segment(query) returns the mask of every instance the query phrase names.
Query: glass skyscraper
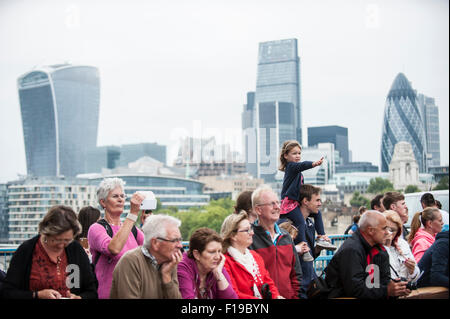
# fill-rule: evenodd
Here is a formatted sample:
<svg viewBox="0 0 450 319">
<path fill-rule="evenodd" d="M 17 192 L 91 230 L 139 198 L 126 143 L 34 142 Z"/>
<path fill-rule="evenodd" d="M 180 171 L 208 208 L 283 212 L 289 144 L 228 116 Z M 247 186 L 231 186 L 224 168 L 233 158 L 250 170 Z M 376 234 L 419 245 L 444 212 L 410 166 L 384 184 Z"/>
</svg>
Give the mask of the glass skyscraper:
<svg viewBox="0 0 450 319">
<path fill-rule="evenodd" d="M 419 109 L 421 113 L 423 121 L 427 145 L 427 153 L 432 157 L 427 159 L 428 167 L 433 166 L 440 166 L 440 144 L 439 121 L 439 112 L 438 108 L 435 104 L 435 99 L 422 94 L 418 94 Z"/>
<path fill-rule="evenodd" d="M 247 171 L 256 177 L 263 178 L 268 182 L 273 182 L 278 171 L 278 157 L 281 146 L 284 141 L 290 139 L 296 139 L 302 144 L 300 89 L 300 60 L 298 56 L 297 39 L 287 39 L 260 43 L 259 47 L 256 90 L 254 94 L 250 91 L 247 96 L 247 103 L 242 114 L 242 127 L 244 131 L 244 142 Z"/>
<path fill-rule="evenodd" d="M 403 141 L 410 143 L 412 146 L 415 158 L 419 166 L 419 172 L 426 172 L 426 154 L 427 152 L 424 128 L 416 94 L 406 77 L 403 73 L 399 73 L 395 79 L 387 96 L 384 114 L 384 119 L 382 129 L 381 152 L 381 172 L 388 172 L 395 146 L 398 142 Z"/>
<path fill-rule="evenodd" d="M 96 147 L 99 113 L 99 102 L 100 86 L 98 69 L 91 66 L 76 66 L 68 64 L 47 66 L 31 71 L 18 78 L 18 85 L 27 167 L 27 174 L 33 176 L 74 176 L 85 171 L 85 160 L 88 150 Z"/>
<path fill-rule="evenodd" d="M 348 128 L 339 126 L 321 126 L 317 127 L 308 127 L 308 146 L 314 146 L 320 143 L 334 143 L 335 149 L 339 151 L 339 154 L 342 160 L 340 163 L 343 164 L 347 164 L 351 161 L 349 159 L 348 136 Z"/>
</svg>

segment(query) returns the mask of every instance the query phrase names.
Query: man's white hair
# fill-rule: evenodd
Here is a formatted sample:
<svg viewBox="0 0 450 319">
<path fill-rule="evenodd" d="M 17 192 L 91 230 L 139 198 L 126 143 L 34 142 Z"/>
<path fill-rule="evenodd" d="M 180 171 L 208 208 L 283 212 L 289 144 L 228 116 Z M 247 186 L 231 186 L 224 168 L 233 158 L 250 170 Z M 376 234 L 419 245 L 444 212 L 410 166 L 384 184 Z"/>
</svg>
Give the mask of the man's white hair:
<svg viewBox="0 0 450 319">
<path fill-rule="evenodd" d="M 144 247 L 149 248 L 151 245 L 151 239 L 157 237 L 166 238 L 167 234 L 167 225 L 173 225 L 180 228 L 181 221 L 174 217 L 168 215 L 160 214 L 156 214 L 151 216 L 147 217 L 142 228 L 144 235 Z"/>
<path fill-rule="evenodd" d="M 363 231 L 370 227 L 377 227 L 379 223 L 380 218 L 379 220 L 378 216 L 385 218 L 385 217 L 381 212 L 374 210 L 369 210 L 365 212 L 364 213 L 361 217 L 358 224 L 359 229 Z"/>
<path fill-rule="evenodd" d="M 125 182 L 122 179 L 118 178 L 107 178 L 103 179 L 99 186 L 97 190 L 97 196 L 98 202 L 101 206 L 100 200 L 105 200 L 108 196 L 110 191 L 114 190 L 117 187 L 119 187 L 124 191 Z"/>
<path fill-rule="evenodd" d="M 274 193 L 273 189 L 269 186 L 266 184 L 262 184 L 264 185 L 261 185 L 256 189 L 252 192 L 251 200 L 252 202 L 252 207 L 255 208 L 257 204 L 261 204 L 260 199 L 263 193 L 269 192 Z"/>
</svg>

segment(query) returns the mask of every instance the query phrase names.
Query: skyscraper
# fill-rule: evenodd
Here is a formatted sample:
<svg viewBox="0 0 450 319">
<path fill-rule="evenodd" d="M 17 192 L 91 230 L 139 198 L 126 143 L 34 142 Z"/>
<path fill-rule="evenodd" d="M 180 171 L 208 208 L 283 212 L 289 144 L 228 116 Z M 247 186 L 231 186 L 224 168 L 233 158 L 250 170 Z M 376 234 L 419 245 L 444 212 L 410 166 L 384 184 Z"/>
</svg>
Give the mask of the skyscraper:
<svg viewBox="0 0 450 319">
<path fill-rule="evenodd" d="M 18 87 L 23 128 L 27 168 L 28 175 L 39 176 L 74 176 L 85 171 L 85 159 L 88 150 L 96 146 L 99 114 L 99 92 L 100 88 L 98 68 L 87 66 L 76 66 L 68 64 L 60 64 L 42 67 L 26 73 L 18 78 Z"/>
<path fill-rule="evenodd" d="M 302 144 L 301 108 L 300 89 L 300 60 L 298 54 L 297 43 L 297 39 L 287 39 L 259 43 L 259 47 L 256 90 L 255 95 L 255 105 L 265 102 L 279 102 L 292 103 L 294 107 L 294 115 L 295 135 L 290 139 L 296 139 Z"/>
<path fill-rule="evenodd" d="M 318 127 L 308 127 L 308 146 L 314 146 L 320 143 L 333 143 L 336 150 L 338 150 L 341 158 L 340 164 L 348 164 L 349 162 L 348 134 L 348 130 L 346 127 L 336 126 L 322 126 Z"/>
<path fill-rule="evenodd" d="M 244 139 L 243 143 L 245 150 L 247 171 L 256 177 L 263 178 L 268 182 L 273 181 L 278 171 L 278 157 L 281 145 L 285 140 L 296 139 L 302 142 L 301 113 L 300 90 L 300 61 L 298 55 L 296 38 L 259 43 L 256 91 L 247 93 L 247 103 L 242 114 L 242 127 L 244 131 Z"/>
<path fill-rule="evenodd" d="M 403 73 L 399 73 L 395 79 L 387 96 L 384 113 L 384 119 L 382 128 L 381 147 L 381 172 L 389 172 L 389 165 L 392 159 L 395 145 L 399 142 L 404 141 L 411 144 L 415 158 L 419 166 L 419 172 L 426 172 L 426 142 L 425 138 L 424 127 L 418 105 L 417 96 L 406 77 Z"/>
<path fill-rule="evenodd" d="M 427 147 L 427 152 L 431 157 L 429 160 L 427 156 L 428 163 L 427 161 L 428 167 L 433 166 L 440 166 L 440 144 L 439 121 L 439 110 L 435 103 L 435 99 L 422 94 L 418 94 L 419 109 L 421 113 L 424 126 L 425 136 Z"/>
</svg>

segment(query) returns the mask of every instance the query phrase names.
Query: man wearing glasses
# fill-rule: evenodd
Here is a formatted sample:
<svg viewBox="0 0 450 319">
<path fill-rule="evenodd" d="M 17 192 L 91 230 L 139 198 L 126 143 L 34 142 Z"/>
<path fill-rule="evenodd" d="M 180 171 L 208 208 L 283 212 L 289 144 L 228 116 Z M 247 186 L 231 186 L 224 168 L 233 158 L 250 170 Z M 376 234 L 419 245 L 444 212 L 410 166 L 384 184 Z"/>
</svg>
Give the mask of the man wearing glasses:
<svg viewBox="0 0 450 319">
<path fill-rule="evenodd" d="M 126 253 L 119 261 L 114 269 L 110 297 L 112 299 L 132 299 L 136 298 L 147 299 L 180 299 L 181 297 L 177 276 L 177 266 L 182 258 L 181 247 L 182 249 L 182 240 L 179 228 L 181 222 L 177 219 L 173 217 L 165 215 L 150 215 L 147 219 L 143 227 L 144 237 L 144 244 Z"/>
<path fill-rule="evenodd" d="M 300 298 L 300 283 L 302 279 L 302 272 L 300 262 L 292 238 L 284 229 L 280 229 L 276 223 L 280 216 L 280 203 L 277 196 L 269 186 L 262 185 L 252 193 L 252 204 L 254 212 L 258 215 L 258 218 L 252 226 L 254 231 L 253 242 L 248 248 L 254 250 L 263 258 L 265 266 L 269 272 L 270 276 L 279 290 L 280 295 L 288 299 L 296 299 Z"/>
</svg>

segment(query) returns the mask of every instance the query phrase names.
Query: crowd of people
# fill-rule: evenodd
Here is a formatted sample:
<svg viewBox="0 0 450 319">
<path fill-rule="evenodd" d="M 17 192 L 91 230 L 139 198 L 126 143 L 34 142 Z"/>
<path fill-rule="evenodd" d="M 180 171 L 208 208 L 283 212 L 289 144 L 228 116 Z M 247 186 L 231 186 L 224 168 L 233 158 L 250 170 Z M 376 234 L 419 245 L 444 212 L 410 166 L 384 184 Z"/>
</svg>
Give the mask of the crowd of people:
<svg viewBox="0 0 450 319">
<path fill-rule="evenodd" d="M 205 226 L 192 231 L 187 252 L 183 248 L 180 227 L 181 221 L 174 217 L 139 209 L 146 196 L 139 192 L 134 193 L 130 199 L 130 210 L 126 218 L 122 220 L 126 198 L 123 181 L 119 178 L 106 178 L 100 184 L 97 191 L 98 203 L 104 213 L 93 207 L 85 207 L 77 214 L 69 207 L 60 205 L 51 208 L 39 224 L 38 234 L 19 246 L 12 258 L 0 292 L 1 298 L 58 299 L 62 298 L 113 299 L 305 299 L 318 277 L 314 268 L 314 261 L 323 249 L 334 251 L 336 247 L 325 233 L 321 212 L 321 188 L 303 183 L 302 171 L 321 165 L 323 158 L 315 162 L 300 161 L 301 147 L 297 141 L 286 141 L 280 153 L 280 170 L 285 172 L 281 198 L 266 184 L 253 191 L 244 191 L 238 196 L 234 211 L 224 219 L 219 233 Z M 448 287 L 448 213 L 439 209 L 432 195 L 428 193 L 421 198 L 423 211 L 415 213 L 409 233 L 405 226 L 408 219 L 408 210 L 402 193 L 389 192 L 376 196 L 371 202 L 371 209 L 361 208 L 348 231 L 351 235 L 334 254 L 324 273 L 324 281 L 327 287 L 319 296 L 327 298 L 347 297 L 377 299 L 407 296 L 414 287 L 437 286 Z"/>
</svg>

